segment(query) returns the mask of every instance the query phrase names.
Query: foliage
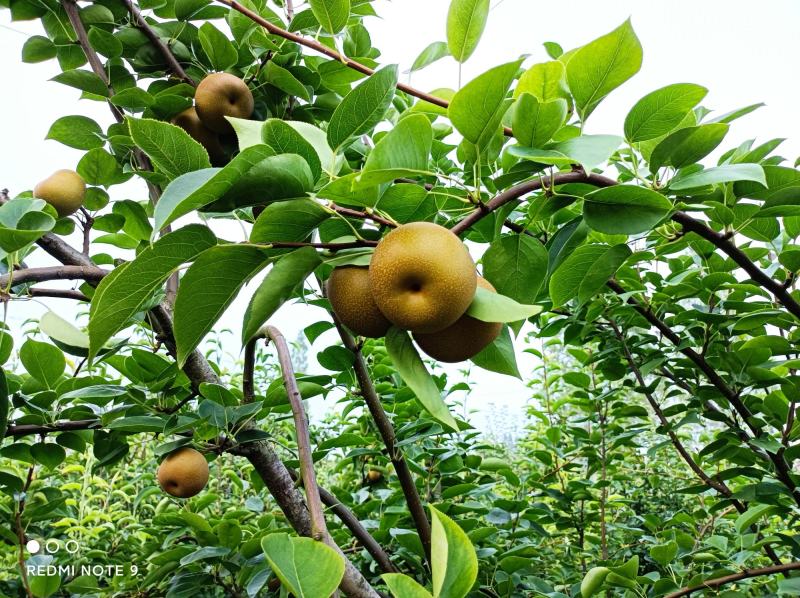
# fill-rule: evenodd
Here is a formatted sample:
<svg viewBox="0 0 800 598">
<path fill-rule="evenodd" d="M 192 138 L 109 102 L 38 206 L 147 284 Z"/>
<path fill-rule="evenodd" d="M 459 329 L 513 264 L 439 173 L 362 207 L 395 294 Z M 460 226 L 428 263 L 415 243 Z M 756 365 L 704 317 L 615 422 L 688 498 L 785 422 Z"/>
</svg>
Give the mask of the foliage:
<svg viewBox="0 0 800 598">
<path fill-rule="evenodd" d="M 115 122 L 106 127 L 82 115 L 66 115 L 53 123 L 47 137 L 85 152 L 75 168 L 89 186 L 82 211 L 67 219 L 26 190 L 1 200 L 0 221 L 4 301 L 64 295 L 89 309 L 75 324 L 52 312 L 28 326 L 28 338 L 13 348 L 12 333 L 0 330 L 0 507 L 4 595 L 328 596 L 337 586 L 350 595 L 441 596 L 676 596 L 724 591 L 726 596 L 797 595 L 800 548 L 793 527 L 798 508 L 798 299 L 799 165 L 775 153 L 782 140 L 730 144 L 730 124 L 760 106 L 746 106 L 718 116 L 701 104 L 707 89 L 692 83 L 666 84 L 635 103 L 617 132 L 589 135 L 582 131 L 595 108 L 641 68 L 642 48 L 630 21 L 572 51 L 546 41 L 547 60 L 523 67 L 524 59 L 501 63 L 456 89 L 424 93 L 398 81 L 398 65 L 384 65 L 362 20 L 375 12 L 369 0 L 314 0 L 296 15 L 291 2 L 100 1 L 0 0 L 15 19 L 40 19 L 44 32 L 25 43 L 23 61 L 57 60 L 62 71 L 53 80 L 80 90 L 83 100 L 108 103 Z M 331 318 L 322 283 L 337 264 L 366 265 L 379 238 L 396 225 L 420 220 L 442 223 L 464 239 L 498 294 L 478 291 L 467 313 L 481 320 L 504 323 L 503 333 L 456 376 L 421 358 L 408 334 L 393 328 L 383 340 L 354 339 Z M 221 138 L 225 162 L 214 167 L 204 146 L 169 120 L 192 105 L 195 83 L 221 69 L 243 78 L 256 97 L 252 118 L 230 120 L 236 135 Z M 525 435 L 511 448 L 488 442 L 456 409 L 461 392 L 470 393 L 472 366 L 522 378 L 531 389 Z M 449 55 L 461 64 L 475 52 L 489 15 L 489 1 L 452 0 L 443 41 L 431 43 L 413 63 L 413 72 Z M 191 443 L 212 461 L 212 479 L 205 492 L 183 503 L 164 496 L 153 481 L 158 458 Z M 274 329 L 262 327 L 290 301 L 308 304 L 305 340 L 326 374 L 294 371 Z M 265 270 L 243 316 L 241 343 L 212 330 L 246 284 Z M 65 558 L 32 549 L 31 538 L 80 549 L 71 564 L 113 567 L 114 574 L 46 569 Z M 149 198 L 119 199 L 113 187 L 134 177 L 148 184 Z M 307 429 L 300 399 L 323 398 L 327 414 Z M 66 278 L 80 280 L 80 288 L 52 290 L 39 283 Z M 242 238 L 223 237 L 221 224 L 234 219 L 243 226 Z M 30 268 L 25 260 L 47 253 L 59 266 Z M 536 358 L 533 371 L 518 367 L 515 348 Z M 329 509 L 318 528 L 315 494 Z M 83 253 L 67 245 L 83 232 Z"/>
</svg>

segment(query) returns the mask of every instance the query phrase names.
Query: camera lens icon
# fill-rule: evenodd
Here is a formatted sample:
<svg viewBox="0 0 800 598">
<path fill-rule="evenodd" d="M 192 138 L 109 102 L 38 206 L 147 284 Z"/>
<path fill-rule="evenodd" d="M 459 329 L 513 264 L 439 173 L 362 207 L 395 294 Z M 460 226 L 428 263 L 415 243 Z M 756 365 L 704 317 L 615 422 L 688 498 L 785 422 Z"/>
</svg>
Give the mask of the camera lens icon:
<svg viewBox="0 0 800 598">
<path fill-rule="evenodd" d="M 79 543 L 73 539 L 68 540 L 62 544 L 59 540 L 49 539 L 44 541 L 44 548 L 45 552 L 52 555 L 58 553 L 63 547 L 63 550 L 70 554 L 74 554 L 78 552 L 80 548 Z M 42 542 L 32 539 L 27 542 L 26 547 L 30 554 L 38 554 L 42 549 Z"/>
</svg>

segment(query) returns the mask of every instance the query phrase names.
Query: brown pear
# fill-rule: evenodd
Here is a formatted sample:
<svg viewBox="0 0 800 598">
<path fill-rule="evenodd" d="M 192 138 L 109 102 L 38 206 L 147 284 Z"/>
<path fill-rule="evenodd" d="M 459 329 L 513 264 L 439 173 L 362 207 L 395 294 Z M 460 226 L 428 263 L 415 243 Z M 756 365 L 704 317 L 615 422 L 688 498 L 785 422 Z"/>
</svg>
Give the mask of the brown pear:
<svg viewBox="0 0 800 598">
<path fill-rule="evenodd" d="M 229 134 L 233 132 L 233 128 L 224 117 L 228 116 L 247 119 L 252 115 L 254 108 L 254 99 L 250 90 L 243 80 L 229 73 L 212 73 L 205 77 L 198 85 L 195 94 L 195 105 L 197 114 L 205 126 L 218 133 Z"/>
<path fill-rule="evenodd" d="M 223 165 L 226 161 L 226 155 L 218 135 L 204 124 L 200 119 L 194 107 L 189 107 L 177 115 L 172 119 L 172 123 L 178 126 L 188 133 L 191 137 L 205 148 L 213 165 L 218 166 Z"/>
<path fill-rule="evenodd" d="M 194 448 L 188 447 L 182 447 L 168 455 L 162 462 L 157 471 L 158 483 L 164 491 L 173 496 L 180 498 L 188 498 L 194 496 L 203 490 L 208 482 L 209 474 L 208 464 L 204 456 Z"/>
<path fill-rule="evenodd" d="M 383 314 L 396 326 L 415 332 L 430 333 L 445 329 L 462 316 L 474 297 L 477 281 L 474 263 L 466 247 L 458 237 L 442 226 L 427 222 L 414 222 L 398 227 L 383 238 L 377 245 L 369 266 L 370 287 L 376 304 Z"/>
<path fill-rule="evenodd" d="M 378 338 L 385 335 L 391 324 L 378 308 L 372 297 L 369 280 L 369 272 L 367 267 L 351 266 L 342 266 L 334 269 L 326 282 L 326 293 L 329 300 L 337 317 L 345 326 L 358 335 L 373 338 Z"/>
<path fill-rule="evenodd" d="M 485 322 L 464 314 L 454 324 L 439 332 L 430 334 L 416 333 L 413 336 L 420 348 L 428 355 L 438 361 L 452 363 L 464 361 L 476 355 L 498 337 L 502 329 L 502 323 Z M 482 277 L 478 277 L 478 286 L 495 293 L 495 288 Z"/>
<path fill-rule="evenodd" d="M 62 168 L 37 184 L 33 190 L 34 197 L 44 200 L 52 206 L 62 218 L 75 213 L 83 204 L 86 187 L 84 180 L 74 171 Z"/>
</svg>

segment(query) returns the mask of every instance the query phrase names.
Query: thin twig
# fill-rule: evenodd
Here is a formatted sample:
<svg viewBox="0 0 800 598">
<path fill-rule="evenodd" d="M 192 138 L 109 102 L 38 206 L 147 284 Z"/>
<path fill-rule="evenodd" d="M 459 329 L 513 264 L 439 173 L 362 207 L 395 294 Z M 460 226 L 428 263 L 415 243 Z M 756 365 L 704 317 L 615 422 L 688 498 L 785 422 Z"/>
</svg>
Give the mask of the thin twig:
<svg viewBox="0 0 800 598">
<path fill-rule="evenodd" d="M 675 592 L 669 594 L 664 598 L 680 598 L 702 590 L 716 590 L 725 585 L 741 580 L 791 571 L 800 570 L 800 561 L 796 561 L 779 565 L 753 569 L 745 569 L 738 573 L 724 576 L 707 580 L 698 585 L 685 587 Z"/>
<path fill-rule="evenodd" d="M 18 505 L 15 511 L 15 523 L 19 545 L 18 560 L 23 585 L 29 598 L 33 598 L 34 596 L 29 584 L 25 563 L 24 552 L 26 543 L 25 538 L 24 528 L 22 524 L 22 515 L 25 507 L 26 497 L 33 479 L 34 469 L 34 464 L 30 464 L 28 471 L 27 478 L 21 493 Z"/>
</svg>

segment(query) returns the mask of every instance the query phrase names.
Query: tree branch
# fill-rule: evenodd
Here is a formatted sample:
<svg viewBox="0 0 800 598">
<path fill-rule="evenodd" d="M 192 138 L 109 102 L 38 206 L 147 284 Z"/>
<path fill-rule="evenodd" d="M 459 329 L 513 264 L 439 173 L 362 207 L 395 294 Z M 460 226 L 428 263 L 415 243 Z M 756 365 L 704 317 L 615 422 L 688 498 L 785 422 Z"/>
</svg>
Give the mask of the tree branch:
<svg viewBox="0 0 800 598">
<path fill-rule="evenodd" d="M 73 265 L 75 266 L 60 266 L 33 268 L 29 268 L 12 271 L 11 273 L 0 276 L 0 288 L 6 288 L 20 284 L 40 282 L 56 280 L 75 279 L 93 282 L 98 282 L 110 272 L 94 266 Z"/>
<path fill-rule="evenodd" d="M 10 424 L 6 430 L 5 437 L 15 437 L 44 434 L 68 431 L 85 430 L 102 428 L 101 420 L 93 419 L 88 419 L 84 420 L 73 420 L 57 422 L 50 424 L 39 425 L 29 424 Z"/>
<path fill-rule="evenodd" d="M 68 289 L 35 288 L 28 288 L 26 291 L 26 295 L 32 297 L 43 297 L 69 299 L 86 302 L 90 302 L 90 298 L 78 290 Z"/>
<path fill-rule="evenodd" d="M 123 0 L 131 15 L 135 26 L 144 33 L 165 59 L 169 68 L 174 74 L 178 78 L 191 85 L 196 87 L 196 82 L 190 77 L 186 73 L 172 52 L 145 20 L 137 6 L 130 0 Z"/>
<path fill-rule="evenodd" d="M 800 570 L 800 561 L 797 561 L 774 566 L 752 569 L 745 569 L 738 573 L 707 580 L 698 585 L 686 587 L 669 594 L 664 598 L 680 598 L 702 590 L 716 590 L 725 585 L 741 580 L 791 571 Z"/>
<path fill-rule="evenodd" d="M 327 207 L 342 215 L 363 220 L 371 220 L 378 224 L 393 228 L 397 226 L 395 222 L 366 211 L 360 211 L 336 205 L 335 203 L 329 203 Z"/>
<path fill-rule="evenodd" d="M 353 353 L 355 357 L 353 365 L 362 396 L 377 427 L 399 480 L 410 512 L 429 563 L 431 546 L 431 527 L 411 472 L 402 453 L 396 446 L 396 438 L 394 429 L 382 406 L 369 374 L 368 368 L 360 349 L 354 339 L 333 314 L 331 314 L 338 331 L 345 347 Z"/>
</svg>

